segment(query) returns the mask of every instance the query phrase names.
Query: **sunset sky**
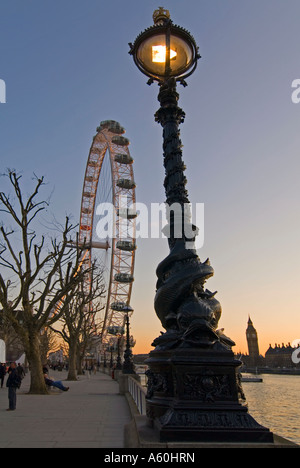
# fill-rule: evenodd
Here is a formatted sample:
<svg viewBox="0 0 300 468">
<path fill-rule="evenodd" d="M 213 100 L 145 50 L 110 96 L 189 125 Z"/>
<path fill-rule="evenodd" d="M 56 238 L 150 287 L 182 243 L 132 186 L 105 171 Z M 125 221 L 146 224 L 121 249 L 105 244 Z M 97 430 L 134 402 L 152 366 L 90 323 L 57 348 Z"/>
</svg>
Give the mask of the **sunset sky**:
<svg viewBox="0 0 300 468">
<path fill-rule="evenodd" d="M 147 204 L 164 202 L 162 147 L 162 129 L 153 119 L 158 106 L 158 85 L 146 86 L 147 79 L 134 65 L 128 46 L 140 32 L 152 24 L 152 13 L 159 5 L 169 9 L 173 22 L 189 30 L 196 40 L 202 57 L 186 88 L 179 86 L 180 104 L 186 114 L 181 134 L 190 202 L 204 204 L 204 244 L 198 253 L 203 262 L 208 256 L 216 274 L 205 284 L 209 290 L 216 291 L 223 310 L 219 325 L 236 344 L 235 351 L 247 352 L 245 332 L 249 314 L 258 333 L 260 350 L 263 355 L 270 344 L 287 343 L 300 338 L 300 183 L 300 104 L 292 101 L 293 81 L 300 78 L 300 0 L 166 0 L 162 5 L 152 0 L 117 0 L 110 2 L 99 0 L 17 0 L 0 3 L 0 78 L 6 82 L 6 103 L 0 104 L 0 149 L 1 173 L 8 167 L 21 171 L 30 185 L 32 173 L 45 176 L 48 184 L 44 189 L 46 194 L 52 194 L 49 212 L 62 221 L 66 215 L 72 215 L 74 223 L 78 222 L 84 173 L 90 145 L 100 121 L 110 119 L 120 122 L 130 140 L 130 153 L 133 158 L 137 201 Z M 167 241 L 163 239 L 139 239 L 138 243 L 131 305 L 134 309 L 132 332 L 137 342 L 134 353 L 150 352 L 152 340 L 163 330 L 153 308 L 157 265 L 168 253 Z"/>
</svg>

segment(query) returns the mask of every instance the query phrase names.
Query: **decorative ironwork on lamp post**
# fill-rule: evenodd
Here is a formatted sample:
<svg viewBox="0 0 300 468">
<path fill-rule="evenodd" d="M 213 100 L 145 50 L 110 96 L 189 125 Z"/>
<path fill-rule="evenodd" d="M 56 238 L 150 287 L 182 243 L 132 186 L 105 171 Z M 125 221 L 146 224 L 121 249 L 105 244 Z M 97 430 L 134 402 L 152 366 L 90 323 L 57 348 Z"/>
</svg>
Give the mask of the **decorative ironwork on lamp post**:
<svg viewBox="0 0 300 468">
<path fill-rule="evenodd" d="M 217 329 L 222 307 L 213 293 L 204 287 L 205 281 L 213 275 L 214 271 L 208 259 L 204 263 L 198 258 L 194 242 L 198 230 L 192 223 L 189 211 L 186 207 L 189 202 L 186 186 L 185 167 L 183 162 L 179 127 L 186 115 L 178 105 L 177 81 L 186 86 L 185 79 L 195 71 L 200 56 L 195 40 L 187 30 L 173 24 L 168 11 L 161 7 L 153 13 L 154 25 L 142 32 L 130 46 L 130 53 L 140 71 L 149 77 L 148 84 L 158 82 L 160 107 L 154 118 L 163 128 L 163 150 L 164 156 L 166 205 L 170 208 L 174 203 L 181 206 L 180 214 L 167 210 L 169 254 L 157 267 L 157 288 L 154 302 L 156 313 L 166 331 L 153 341 L 154 350 L 150 352 L 147 362 L 148 366 L 147 416 L 152 422 L 162 441 L 240 441 L 271 442 L 274 436 L 268 429 L 258 424 L 248 412 L 240 380 L 239 370 L 241 362 L 235 359 L 232 349 L 234 342 Z M 178 227 L 181 227 L 182 236 L 178 236 Z"/>
</svg>

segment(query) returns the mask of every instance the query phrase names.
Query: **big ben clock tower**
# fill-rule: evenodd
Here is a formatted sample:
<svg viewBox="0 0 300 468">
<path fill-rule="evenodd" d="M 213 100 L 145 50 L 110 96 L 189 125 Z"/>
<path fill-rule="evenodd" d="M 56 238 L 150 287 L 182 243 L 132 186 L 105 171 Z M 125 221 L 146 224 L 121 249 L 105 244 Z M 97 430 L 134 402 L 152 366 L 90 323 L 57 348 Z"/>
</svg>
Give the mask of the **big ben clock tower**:
<svg viewBox="0 0 300 468">
<path fill-rule="evenodd" d="M 248 321 L 248 326 L 246 330 L 246 335 L 248 346 L 249 357 L 250 365 L 254 366 L 258 364 L 259 358 L 259 353 L 258 338 L 256 330 L 254 327 L 250 317 L 250 315 Z"/>
</svg>

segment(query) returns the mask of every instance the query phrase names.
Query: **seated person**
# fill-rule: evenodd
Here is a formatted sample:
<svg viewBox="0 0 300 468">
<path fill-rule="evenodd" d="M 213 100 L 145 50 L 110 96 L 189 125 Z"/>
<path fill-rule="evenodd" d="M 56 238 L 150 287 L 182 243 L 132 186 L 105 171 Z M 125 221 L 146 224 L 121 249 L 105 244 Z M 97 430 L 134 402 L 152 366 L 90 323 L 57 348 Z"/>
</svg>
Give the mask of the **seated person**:
<svg viewBox="0 0 300 468">
<path fill-rule="evenodd" d="M 46 385 L 50 387 L 52 386 L 57 388 L 63 391 L 68 391 L 69 389 L 69 387 L 65 387 L 62 383 L 61 381 L 55 381 L 49 377 L 47 372 L 48 372 L 47 368 L 43 367 L 44 378 L 45 380 Z"/>
</svg>

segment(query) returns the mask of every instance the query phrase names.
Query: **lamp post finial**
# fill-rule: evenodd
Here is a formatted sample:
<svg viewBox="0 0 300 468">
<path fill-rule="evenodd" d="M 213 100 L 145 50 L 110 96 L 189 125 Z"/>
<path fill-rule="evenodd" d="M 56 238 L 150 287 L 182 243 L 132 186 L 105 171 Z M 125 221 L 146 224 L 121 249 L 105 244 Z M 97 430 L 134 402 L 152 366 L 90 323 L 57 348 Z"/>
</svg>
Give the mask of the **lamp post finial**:
<svg viewBox="0 0 300 468">
<path fill-rule="evenodd" d="M 153 20 L 155 25 L 165 24 L 166 22 L 170 21 L 170 12 L 162 7 L 159 7 L 158 9 L 154 11 L 153 16 Z"/>
</svg>

